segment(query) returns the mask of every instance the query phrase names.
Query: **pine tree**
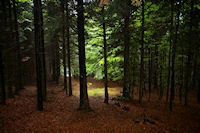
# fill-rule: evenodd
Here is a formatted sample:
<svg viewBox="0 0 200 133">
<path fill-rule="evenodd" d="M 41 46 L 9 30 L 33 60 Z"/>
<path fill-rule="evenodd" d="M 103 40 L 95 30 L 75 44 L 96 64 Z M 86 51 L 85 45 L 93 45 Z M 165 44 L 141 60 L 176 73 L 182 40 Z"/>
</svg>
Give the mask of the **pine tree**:
<svg viewBox="0 0 200 133">
<path fill-rule="evenodd" d="M 105 12 L 104 14 L 105 10 L 105 6 L 103 6 L 102 9 L 103 23 L 103 32 L 104 44 L 104 48 L 103 46 L 104 50 L 104 78 L 105 92 L 105 98 L 104 103 L 107 103 L 108 104 L 109 97 L 108 94 L 108 84 L 107 69 L 107 44 L 106 40 L 107 42 L 106 37 L 106 29 L 105 16 Z"/>
<path fill-rule="evenodd" d="M 37 80 L 37 109 L 39 110 L 43 110 L 43 90 L 42 92 L 44 81 L 42 77 L 44 75 L 41 73 L 43 68 L 42 69 L 43 63 L 43 57 L 42 55 L 44 54 L 42 48 L 44 44 L 43 43 L 43 34 L 42 30 L 43 26 L 42 17 L 42 7 L 41 0 L 34 0 L 34 19 L 35 35 L 35 48 L 36 60 L 36 64 Z"/>
<path fill-rule="evenodd" d="M 77 0 L 78 4 L 77 8 L 78 16 L 77 23 L 78 33 L 79 55 L 79 60 L 80 80 L 80 103 L 79 108 L 80 110 L 85 109 L 87 110 L 90 109 L 88 96 L 87 87 L 87 81 L 86 72 L 85 55 L 85 41 L 84 34 L 85 36 L 84 24 L 85 22 L 84 17 L 84 13 L 83 0 Z"/>
</svg>

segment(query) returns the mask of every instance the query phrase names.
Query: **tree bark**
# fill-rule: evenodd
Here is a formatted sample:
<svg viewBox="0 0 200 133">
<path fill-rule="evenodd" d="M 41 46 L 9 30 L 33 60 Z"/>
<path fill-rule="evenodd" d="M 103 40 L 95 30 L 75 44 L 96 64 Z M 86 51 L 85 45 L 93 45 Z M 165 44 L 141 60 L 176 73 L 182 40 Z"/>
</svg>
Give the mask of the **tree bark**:
<svg viewBox="0 0 200 133">
<path fill-rule="evenodd" d="M 22 81 L 22 77 L 21 62 L 21 53 L 20 46 L 21 48 L 19 40 L 18 21 L 18 18 L 17 13 L 16 4 L 15 0 L 12 0 L 13 4 L 14 18 L 15 35 L 15 41 L 17 42 L 15 42 L 17 46 L 17 57 L 16 72 L 16 76 L 17 74 L 16 81 L 17 79 L 16 83 L 15 94 L 18 94 L 18 91 L 21 89 L 23 89 Z"/>
<path fill-rule="evenodd" d="M 66 27 L 67 31 L 67 52 L 68 62 L 68 66 L 69 72 L 68 70 L 69 80 L 69 96 L 70 96 L 74 95 L 72 93 L 72 81 L 71 77 L 72 79 L 71 72 L 71 61 L 70 46 L 70 32 L 69 27 L 70 29 L 69 18 L 69 13 L 68 4 L 69 0 L 65 1 L 68 2 L 66 4 L 67 18 L 67 29 Z"/>
<path fill-rule="evenodd" d="M 200 102 L 200 75 L 199 77 L 198 89 L 197 100 L 199 104 Z"/>
<path fill-rule="evenodd" d="M 43 94 L 42 92 L 43 96 L 43 101 L 46 101 L 47 99 L 47 92 L 46 77 L 46 60 L 45 56 L 46 58 L 45 54 L 44 39 L 44 35 L 43 22 L 43 18 L 42 7 L 41 8 L 40 14 L 41 20 L 41 29 L 42 43 L 41 47 L 42 57 L 42 88 Z M 40 5 L 42 6 L 42 4 Z"/>
<path fill-rule="evenodd" d="M 67 90 L 67 83 L 66 72 L 67 74 L 66 67 L 66 52 L 65 37 L 65 27 L 66 29 L 65 22 L 64 7 L 64 2 L 65 1 L 61 0 L 61 4 L 62 14 L 62 42 L 63 40 L 62 44 L 62 48 L 63 62 L 64 76 L 63 74 L 64 78 L 64 90 L 66 91 L 66 95 L 68 93 Z"/>
<path fill-rule="evenodd" d="M 174 92 L 175 94 L 175 62 L 176 52 L 176 48 L 178 37 L 179 25 L 180 15 L 181 1 L 179 1 L 177 11 L 178 9 L 177 14 L 177 19 L 176 30 L 174 38 L 172 52 L 172 69 L 171 82 L 170 97 L 170 111 L 172 111 L 173 107 L 173 103 L 175 95 Z M 175 4 L 173 3 L 174 1 L 172 0 L 172 4 Z"/>
<path fill-rule="evenodd" d="M 55 78 L 56 84 L 59 84 L 60 74 L 60 59 L 59 44 L 59 37 L 57 32 L 55 32 L 55 38 L 56 38 L 55 42 L 54 46 L 55 44 L 55 54 L 54 52 L 55 56 L 55 75 L 56 73 Z"/>
<path fill-rule="evenodd" d="M 158 90 L 158 45 L 159 44 L 155 43 L 154 57 L 154 89 Z"/>
<path fill-rule="evenodd" d="M 182 46 L 182 51 L 181 64 L 181 69 L 180 67 L 181 72 L 179 73 L 181 73 L 180 78 L 181 79 L 180 83 L 179 94 L 179 98 L 181 104 L 182 102 L 183 88 L 184 78 L 184 73 L 183 75 L 184 69 L 183 71 L 184 67 L 184 61 L 183 52 L 183 48 Z"/>
<path fill-rule="evenodd" d="M 191 46 L 189 46 L 187 57 L 188 55 L 188 57 L 186 65 L 186 69 L 185 84 L 185 104 L 187 107 L 188 103 L 188 99 L 189 87 L 189 80 L 191 76 L 191 53 L 192 55 L 191 50 Z M 194 0 L 191 0 L 191 4 L 190 15 L 190 25 L 189 33 L 191 36 L 193 24 L 193 12 L 194 4 Z M 189 40 L 188 42 L 190 42 Z"/>
<path fill-rule="evenodd" d="M 151 84 L 152 78 L 151 80 L 152 68 L 152 59 L 151 52 L 151 48 L 149 48 L 149 67 L 148 80 L 149 84 L 148 82 L 149 88 L 149 96 L 148 100 L 150 103 L 151 93 Z"/>
<path fill-rule="evenodd" d="M 163 63 L 162 65 L 163 61 L 164 52 L 162 50 L 162 54 L 160 54 L 160 88 L 159 86 L 160 90 L 160 94 L 159 99 L 160 101 L 163 97 L 164 88 L 163 87 L 163 74 L 162 76 L 163 70 Z"/>
<path fill-rule="evenodd" d="M 43 84 L 42 77 L 42 67 L 43 63 L 42 61 L 43 59 L 42 54 L 43 54 L 42 52 L 41 45 L 43 45 L 42 32 L 43 34 L 42 29 L 42 20 L 41 16 L 42 8 L 41 0 L 35 0 L 33 1 L 34 3 L 34 19 L 35 35 L 35 47 L 36 61 L 36 65 L 37 81 L 37 109 L 39 110 L 43 110 L 43 102 L 42 85 Z"/>
<path fill-rule="evenodd" d="M 9 66 L 8 74 L 9 72 L 8 79 L 9 80 L 8 83 L 7 87 L 8 89 L 8 96 L 9 98 L 13 98 L 14 97 L 12 89 L 13 87 L 13 85 L 15 81 L 14 82 L 13 77 L 15 77 L 15 66 L 14 64 L 16 63 L 10 62 L 9 61 L 8 68 Z M 12 44 L 14 43 L 13 37 L 14 38 L 13 26 L 12 11 L 12 7 L 11 2 L 12 1 L 8 0 L 8 9 L 9 7 L 8 11 L 9 10 L 8 14 L 9 28 L 9 35 L 10 45 L 12 48 Z M 11 60 L 15 61 L 15 54 L 12 53 L 15 53 L 13 49 L 10 59 L 11 57 Z"/>
<path fill-rule="evenodd" d="M 171 75 L 171 53 L 172 45 L 173 41 L 172 43 L 173 31 L 173 19 L 174 5 L 174 0 L 171 0 L 171 17 L 170 32 L 169 44 L 170 43 L 169 49 L 168 64 L 168 73 L 167 86 L 166 101 L 166 103 L 168 103 L 169 93 L 170 81 L 171 77 L 170 79 Z"/>
<path fill-rule="evenodd" d="M 2 48 L 0 45 L 0 78 L 1 84 L 0 82 L 1 92 L 1 104 L 5 105 L 6 103 L 6 97 L 5 88 L 5 84 L 4 69 L 3 61 L 2 52 Z"/>
<path fill-rule="evenodd" d="M 130 15 L 130 12 L 128 8 L 129 5 L 130 7 L 129 2 L 125 1 L 127 2 L 126 6 L 127 14 L 125 14 L 124 19 L 124 24 L 125 22 L 124 27 L 124 76 L 123 91 L 123 97 L 130 98 L 129 89 L 129 75 L 130 77 L 129 72 L 129 52 L 130 50 L 129 51 L 130 46 L 129 48 L 130 40 L 130 35 L 129 31 L 130 17 L 129 19 Z"/>
<path fill-rule="evenodd" d="M 141 56 L 140 71 L 140 82 L 139 97 L 139 102 L 141 105 L 142 101 L 143 94 L 144 80 L 144 66 L 143 62 L 144 50 L 144 0 L 142 0 L 142 27 L 140 28 L 142 28 L 141 43 Z"/>
<path fill-rule="evenodd" d="M 5 83 L 5 77 L 4 68 L 3 53 L 3 46 L 7 44 L 3 44 L 6 42 L 3 39 L 5 38 L 1 37 L 2 41 L 1 39 L 0 46 L 0 93 L 1 97 L 0 97 L 1 99 L 0 104 L 5 105 L 6 103 L 6 98 Z M 1 27 L 1 31 L 4 35 L 5 32 L 6 22 L 7 19 L 6 18 L 6 7 L 5 0 L 2 0 L 1 3 L 2 18 L 1 25 L 2 25 Z"/>
<path fill-rule="evenodd" d="M 195 48 L 194 53 L 194 55 L 193 60 L 194 58 L 193 63 L 193 70 L 192 81 L 191 90 L 194 90 L 196 87 L 196 80 L 197 66 L 197 53 L 196 55 L 197 52 Z"/>
<path fill-rule="evenodd" d="M 79 55 L 79 59 L 80 79 L 80 102 L 79 109 L 81 110 L 83 109 L 90 110 L 88 95 L 87 88 L 87 81 L 86 72 L 86 68 L 85 59 L 86 61 L 85 54 L 85 40 L 84 36 L 85 34 L 84 29 L 85 31 L 84 26 L 85 21 L 84 18 L 84 13 L 83 0 L 77 0 L 78 4 L 77 10 L 78 14 L 77 24 L 78 32 Z"/>
<path fill-rule="evenodd" d="M 109 97 L 108 94 L 108 84 L 107 69 L 107 46 L 106 33 L 106 29 L 105 16 L 104 12 L 105 10 L 103 5 L 102 9 L 103 21 L 103 31 L 104 45 L 104 78 L 105 92 L 105 98 L 104 103 L 108 104 Z"/>
</svg>

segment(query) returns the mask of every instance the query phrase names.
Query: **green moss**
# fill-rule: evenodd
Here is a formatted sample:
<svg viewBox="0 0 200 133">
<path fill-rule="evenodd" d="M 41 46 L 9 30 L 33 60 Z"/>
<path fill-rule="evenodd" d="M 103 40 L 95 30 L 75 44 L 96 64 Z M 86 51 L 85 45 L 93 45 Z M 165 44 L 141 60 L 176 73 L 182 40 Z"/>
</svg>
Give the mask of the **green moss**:
<svg viewBox="0 0 200 133">
<path fill-rule="evenodd" d="M 104 96 L 105 92 L 104 88 L 91 88 L 93 89 L 88 89 L 88 95 L 91 96 Z M 119 95 L 119 90 L 116 88 L 108 88 L 108 91 L 109 95 Z M 77 96 L 79 95 L 79 90 L 73 90 L 74 95 L 78 95 Z"/>
</svg>

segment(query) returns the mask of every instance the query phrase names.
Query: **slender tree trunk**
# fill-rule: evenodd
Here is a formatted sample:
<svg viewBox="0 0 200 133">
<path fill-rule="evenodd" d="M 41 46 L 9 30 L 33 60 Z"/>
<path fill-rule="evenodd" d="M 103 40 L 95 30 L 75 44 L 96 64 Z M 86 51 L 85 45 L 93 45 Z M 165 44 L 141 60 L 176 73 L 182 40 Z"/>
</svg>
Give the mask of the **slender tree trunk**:
<svg viewBox="0 0 200 133">
<path fill-rule="evenodd" d="M 54 45 L 55 45 L 55 54 L 54 52 L 55 56 L 55 72 L 56 76 L 55 74 L 56 78 L 55 76 L 56 84 L 59 84 L 60 72 L 60 55 L 59 48 L 59 44 L 58 40 L 59 42 L 59 37 L 57 31 L 55 34 L 56 41 Z"/>
<path fill-rule="evenodd" d="M 197 64 L 197 59 L 196 50 L 194 51 L 194 55 L 193 66 L 194 64 L 193 68 L 193 72 L 192 81 L 191 90 L 194 90 L 196 87 L 196 76 L 197 70 L 196 72 Z"/>
<path fill-rule="evenodd" d="M 172 69 L 171 82 L 170 97 L 170 111 L 172 111 L 173 103 L 175 95 L 174 92 L 175 94 L 175 64 L 176 50 L 176 46 L 178 38 L 179 25 L 180 15 L 181 2 L 180 4 L 181 1 L 179 1 L 178 5 L 177 18 L 176 30 L 174 38 L 174 41 L 172 51 Z M 172 4 L 174 4 L 174 1 L 172 1 Z"/>
<path fill-rule="evenodd" d="M 134 99 L 134 94 L 135 80 L 135 70 L 136 66 L 135 68 L 136 61 L 135 57 L 133 57 L 133 61 L 132 74 L 132 78 L 133 76 L 132 80 L 132 84 L 131 88 L 132 86 L 131 91 L 131 97 L 133 101 Z"/>
<path fill-rule="evenodd" d="M 185 103 L 186 107 L 188 104 L 188 100 L 189 86 L 189 80 L 191 76 L 191 46 L 189 46 L 188 53 L 187 57 L 188 55 L 188 57 L 186 65 L 186 74 L 185 79 L 186 77 L 185 82 Z M 193 14 L 194 2 L 195 1 L 191 0 L 191 4 L 190 17 L 190 25 L 189 34 L 193 33 L 192 32 L 193 20 Z"/>
<path fill-rule="evenodd" d="M 155 51 L 154 64 L 154 89 L 157 90 L 158 90 L 158 45 L 159 44 L 155 43 Z"/>
<path fill-rule="evenodd" d="M 139 98 L 139 102 L 141 105 L 142 101 L 143 92 L 144 82 L 144 68 L 143 63 L 144 49 L 144 0 L 142 0 L 142 28 L 141 26 L 142 30 L 141 43 L 141 56 L 140 71 L 140 83 Z"/>
<path fill-rule="evenodd" d="M 150 103 L 151 93 L 151 77 L 152 71 L 151 73 L 152 69 L 152 59 L 151 52 L 151 48 L 149 48 L 149 69 L 148 80 L 149 84 L 148 82 L 149 88 L 149 96 L 148 100 Z"/>
<path fill-rule="evenodd" d="M 72 79 L 71 72 L 71 61 L 70 46 L 70 32 L 69 27 L 70 29 L 69 19 L 69 15 L 68 2 L 70 1 L 67 0 L 66 3 L 67 1 L 66 5 L 67 17 L 67 29 L 66 27 L 67 31 L 67 50 L 68 62 L 68 66 L 69 72 L 68 70 L 69 80 L 69 96 L 70 96 L 74 95 L 72 93 L 72 81 L 71 77 Z"/>
<path fill-rule="evenodd" d="M 199 77 L 198 90 L 197 99 L 199 104 L 200 102 L 200 75 Z"/>
<path fill-rule="evenodd" d="M 43 45 L 42 32 L 42 20 L 41 16 L 42 8 L 41 0 L 36 0 L 32 1 L 34 2 L 34 19 L 35 35 L 35 48 L 36 60 L 36 64 L 37 80 L 37 109 L 39 110 L 43 110 L 43 102 L 42 85 L 43 84 L 42 77 L 42 72 L 41 74 L 42 68 L 42 62 L 43 64 L 42 59 L 43 61 L 42 52 L 41 45 Z"/>
<path fill-rule="evenodd" d="M 43 101 L 46 101 L 47 99 L 47 92 L 46 77 L 46 60 L 45 55 L 46 57 L 45 53 L 44 40 L 44 36 L 43 21 L 43 17 L 42 8 L 40 13 L 41 21 L 41 27 L 42 25 L 41 29 L 42 43 L 41 47 L 42 55 L 42 88 L 43 94 L 42 92 L 43 96 Z"/>
<path fill-rule="evenodd" d="M 169 37 L 170 44 L 169 49 L 168 64 L 168 72 L 167 87 L 166 102 L 167 103 L 168 103 L 169 93 L 170 81 L 171 77 L 170 79 L 171 75 L 171 53 L 172 45 L 173 41 L 172 43 L 173 33 L 173 19 L 174 5 L 174 0 L 171 0 L 171 17 L 170 32 L 170 39 Z"/>
<path fill-rule="evenodd" d="M 17 85 L 15 89 L 16 89 L 15 92 L 15 94 L 18 94 L 18 91 L 21 89 L 23 89 L 22 81 L 22 77 L 21 62 L 21 51 L 20 49 L 21 45 L 20 47 L 19 37 L 18 24 L 17 20 L 18 21 L 17 11 L 16 7 L 16 3 L 15 0 L 12 0 L 13 2 L 14 20 L 15 34 L 15 39 L 17 47 L 17 58 L 16 71 L 17 75 L 16 79 L 17 81 Z"/>
<path fill-rule="evenodd" d="M 129 29 L 130 17 L 129 19 L 130 15 L 130 12 L 127 10 L 128 14 L 125 15 L 124 20 L 125 24 L 124 29 L 124 47 L 125 45 L 124 52 L 124 81 L 123 85 L 124 83 L 123 88 L 123 97 L 130 98 L 129 89 L 129 52 L 130 36 Z M 127 2 L 126 6 L 129 6 L 129 2 L 125 1 Z M 126 7 L 127 8 L 128 10 L 128 7 Z"/>
<path fill-rule="evenodd" d="M 108 104 L 109 97 L 108 94 L 108 85 L 107 70 L 107 44 L 106 40 L 107 42 L 106 37 L 106 30 L 105 17 L 104 10 L 105 10 L 103 5 L 102 9 L 103 21 L 103 31 L 104 45 L 104 77 L 105 91 L 105 98 L 104 103 Z"/>
<path fill-rule="evenodd" d="M 3 43 L 5 43 L 6 42 L 2 39 L 5 39 L 1 37 L 2 41 L 1 39 L 0 46 L 0 96 L 1 94 L 0 98 L 1 98 L 0 104 L 5 105 L 6 103 L 6 99 L 5 84 L 5 79 L 4 68 L 3 53 L 3 46 L 7 45 Z M 0 28 L 1 28 L 0 32 L 4 34 L 5 33 L 6 21 L 7 21 L 6 16 L 6 7 L 5 0 L 2 0 L 1 2 L 1 6 L 2 10 L 1 8 L 2 15 L 1 18 L 2 16 L 1 21 L 2 19 L 1 24 L 2 26 Z"/>
<path fill-rule="evenodd" d="M 0 78 L 1 84 L 0 82 L 1 92 L 1 104 L 5 105 L 6 104 L 6 100 L 5 85 L 4 70 L 3 60 L 2 53 L 2 48 L 0 45 Z"/>
<path fill-rule="evenodd" d="M 184 66 L 184 62 L 183 51 L 183 47 L 182 49 L 182 55 L 181 62 L 181 66 L 180 71 L 181 69 L 181 77 L 180 75 L 181 82 L 180 80 L 181 84 L 180 82 L 179 94 L 179 98 L 181 104 L 182 102 L 183 88 L 184 79 L 183 81 L 184 77 L 183 75 L 184 69 L 183 71 Z"/>
<path fill-rule="evenodd" d="M 160 59 L 161 57 L 160 62 L 160 93 L 159 100 L 161 100 L 162 99 L 164 90 L 163 85 L 163 74 L 162 76 L 163 70 L 163 64 L 162 66 L 163 60 L 163 55 L 164 57 L 163 53 L 164 55 L 163 51 L 161 56 L 160 54 Z"/>
<path fill-rule="evenodd" d="M 87 81 L 86 72 L 86 68 L 85 59 L 86 61 L 85 54 L 85 41 L 84 34 L 85 36 L 84 25 L 85 22 L 84 17 L 84 13 L 83 0 L 77 0 L 78 4 L 77 10 L 78 14 L 77 24 L 78 32 L 78 36 L 79 52 L 79 61 L 80 77 L 80 102 L 79 109 L 86 109 L 86 110 L 90 109 L 88 96 L 87 87 Z"/>
<path fill-rule="evenodd" d="M 67 95 L 67 83 L 66 72 L 67 74 L 66 67 L 66 52 L 65 37 L 65 26 L 66 28 L 65 24 L 65 20 L 64 17 L 65 19 L 64 10 L 64 2 L 65 1 L 61 0 L 61 4 L 62 14 L 62 22 L 63 20 L 62 25 L 62 40 L 63 38 L 62 42 L 63 40 L 62 45 L 62 49 L 63 61 L 64 75 L 63 74 L 64 78 L 64 89 L 66 92 Z"/>
<path fill-rule="evenodd" d="M 12 1 L 8 0 L 8 6 L 9 10 L 8 15 L 9 17 L 8 18 L 10 30 L 9 28 L 10 35 L 9 33 L 10 44 L 13 44 L 14 42 L 13 40 L 14 36 L 13 27 L 12 12 L 11 2 Z M 8 90 L 8 96 L 9 98 L 13 98 L 14 96 L 12 90 L 12 86 L 14 82 L 13 79 L 15 71 L 13 71 L 14 69 L 14 64 L 12 63 L 11 67 L 9 64 L 10 67 L 9 71 L 8 69 L 9 75 L 8 88 L 7 86 Z M 11 60 L 15 60 L 13 54 L 12 55 Z M 12 45 L 11 46 L 12 48 Z M 13 52 L 14 54 L 14 51 Z"/>
</svg>

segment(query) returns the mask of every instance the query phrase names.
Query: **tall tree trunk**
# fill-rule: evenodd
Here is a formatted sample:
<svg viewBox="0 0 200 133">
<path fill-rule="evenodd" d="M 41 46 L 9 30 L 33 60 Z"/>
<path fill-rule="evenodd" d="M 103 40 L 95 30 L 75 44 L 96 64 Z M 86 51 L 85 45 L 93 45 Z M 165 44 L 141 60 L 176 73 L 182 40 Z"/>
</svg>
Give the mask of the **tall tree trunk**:
<svg viewBox="0 0 200 133">
<path fill-rule="evenodd" d="M 181 79 L 180 83 L 179 94 L 179 98 L 181 104 L 182 102 L 183 88 L 184 79 L 183 81 L 184 77 L 184 73 L 183 75 L 184 69 L 183 71 L 184 65 L 184 61 L 183 52 L 183 48 L 182 46 L 182 51 L 181 64 L 181 69 L 180 67 L 181 73 L 180 71 L 181 74 L 180 79 Z"/>
<path fill-rule="evenodd" d="M 83 0 L 77 0 L 78 4 L 77 10 L 78 14 L 77 24 L 78 32 L 78 36 L 79 52 L 79 61 L 80 77 L 80 104 L 79 109 L 90 109 L 88 96 L 87 87 L 87 81 L 86 72 L 86 68 L 85 59 L 86 61 L 85 54 L 85 40 L 84 36 L 85 34 L 84 29 L 85 31 L 84 26 L 85 21 L 84 18 L 84 13 Z"/>
<path fill-rule="evenodd" d="M 154 55 L 155 53 L 154 60 L 154 89 L 157 90 L 158 90 L 158 45 L 159 44 L 155 43 L 155 49 L 154 53 L 155 51 Z"/>
<path fill-rule="evenodd" d="M 22 76 L 21 61 L 21 53 L 20 46 L 21 48 L 20 44 L 19 39 L 18 22 L 18 18 L 17 13 L 16 4 L 15 0 L 12 0 L 13 2 L 14 19 L 15 35 L 15 39 L 17 47 L 17 57 L 16 72 L 17 73 L 16 76 L 17 74 L 16 80 L 17 84 L 15 90 L 16 88 L 15 93 L 16 94 L 18 94 L 18 91 L 21 89 L 23 89 L 22 80 Z"/>
<path fill-rule="evenodd" d="M 142 101 L 143 92 L 144 82 L 144 68 L 143 63 L 144 49 L 144 0 L 142 0 L 142 27 L 140 28 L 142 28 L 141 43 L 141 56 L 140 71 L 140 82 L 139 97 L 139 102 L 141 105 Z"/>
<path fill-rule="evenodd" d="M 126 3 L 127 1 L 126 7 L 127 13 L 124 18 L 125 25 L 124 28 L 124 47 L 125 45 L 124 52 L 124 79 L 123 83 L 124 81 L 123 86 L 123 97 L 130 98 L 129 89 L 129 49 L 130 39 L 129 26 L 130 20 L 129 16 L 130 18 L 130 12 L 128 7 L 129 5 L 130 0 L 129 3 L 127 0 Z"/>
<path fill-rule="evenodd" d="M 197 53 L 196 55 L 197 52 L 195 48 L 194 52 L 194 56 L 193 65 L 193 70 L 192 81 L 191 90 L 194 90 L 196 87 L 196 75 L 197 69 L 196 71 L 197 67 Z"/>
<path fill-rule="evenodd" d="M 179 1 L 177 11 L 178 9 L 177 14 L 177 19 L 176 30 L 174 38 L 172 52 L 172 69 L 171 82 L 170 97 L 170 111 L 172 111 L 173 103 L 175 95 L 174 92 L 175 94 L 175 62 L 176 50 L 176 46 L 178 38 L 179 25 L 180 15 L 181 1 Z M 172 0 L 172 4 L 174 4 L 174 1 Z"/>
<path fill-rule="evenodd" d="M 42 70 L 43 60 L 42 53 L 43 55 L 42 51 L 43 52 L 41 48 L 43 44 L 42 33 L 43 33 L 42 30 L 42 17 L 41 19 L 42 7 L 41 0 L 36 0 L 32 1 L 34 2 L 34 19 L 35 35 L 35 48 L 36 60 L 36 64 L 37 80 L 37 109 L 39 110 L 43 110 L 43 102 L 42 85 L 43 84 L 42 77 L 42 72 L 41 74 Z"/>
<path fill-rule="evenodd" d="M 197 98 L 199 104 L 200 102 L 200 75 L 199 77 L 198 81 L 199 80 L 198 87 L 198 91 Z"/>
<path fill-rule="evenodd" d="M 47 99 L 47 92 L 46 77 L 46 62 L 45 53 L 44 40 L 44 36 L 43 21 L 43 17 L 42 8 L 40 13 L 41 21 L 41 27 L 42 25 L 41 29 L 42 43 L 41 47 L 42 57 L 42 88 L 43 94 L 42 92 L 43 96 L 43 100 L 46 101 Z"/>
<path fill-rule="evenodd" d="M 62 44 L 62 48 L 63 62 L 64 76 L 63 74 L 64 78 L 64 89 L 66 92 L 67 95 L 67 83 L 66 72 L 67 74 L 66 67 L 66 52 L 65 37 L 65 29 L 66 25 L 65 27 L 65 22 L 64 7 L 64 2 L 65 1 L 61 0 L 61 4 L 62 14 L 62 42 L 63 40 Z"/>
<path fill-rule="evenodd" d="M 14 96 L 12 90 L 13 87 L 12 86 L 14 82 L 13 79 L 14 76 L 15 78 L 14 64 L 11 62 L 10 61 L 11 65 L 9 64 L 10 69 L 8 70 L 9 74 L 8 76 L 10 77 L 8 77 L 9 79 L 7 87 L 8 85 L 7 89 L 8 87 L 8 96 L 9 98 L 13 98 Z M 13 27 L 12 12 L 11 2 L 12 1 L 8 0 L 8 9 L 9 7 L 8 17 L 9 24 L 10 30 L 9 28 L 10 35 L 9 33 L 10 44 L 13 44 L 14 42 L 13 40 L 14 36 Z M 10 60 L 15 60 L 13 55 L 14 51 L 11 52 L 13 52 L 10 58 L 12 59 Z M 10 45 L 11 47 L 13 46 L 11 45 Z"/>
<path fill-rule="evenodd" d="M 71 72 L 71 61 L 70 46 L 70 32 L 69 27 L 70 29 L 69 18 L 69 13 L 68 4 L 69 0 L 65 1 L 67 2 L 66 5 L 67 19 L 67 29 L 66 27 L 67 31 L 67 50 L 68 62 L 68 66 L 69 72 L 68 70 L 69 80 L 69 96 L 70 96 L 74 95 L 72 93 L 72 81 L 71 77 L 72 79 Z"/>
<path fill-rule="evenodd" d="M 149 92 L 149 96 L 148 100 L 150 103 L 151 93 L 151 84 L 152 78 L 151 80 L 152 68 L 152 59 L 151 52 L 151 48 L 149 48 L 149 69 L 148 78 Z"/>
<path fill-rule="evenodd" d="M 132 80 L 131 91 L 130 89 L 131 93 L 130 91 L 132 100 L 134 100 L 134 95 L 135 91 L 134 93 L 135 81 L 135 72 L 136 66 L 135 68 L 136 63 L 136 59 L 134 55 L 133 59 L 132 72 Z"/>
<path fill-rule="evenodd" d="M 56 73 L 55 78 L 56 84 L 59 84 L 60 72 L 60 59 L 59 44 L 59 37 L 57 31 L 55 34 L 55 40 L 56 38 L 55 42 L 54 46 L 55 44 L 55 54 L 54 52 L 55 56 L 55 75 Z"/>
<path fill-rule="evenodd" d="M 3 53 L 3 46 L 7 44 L 3 44 L 6 42 L 3 39 L 5 38 L 1 37 L 2 41 L 1 39 L 0 46 L 0 91 L 1 99 L 0 104 L 5 105 L 6 103 L 6 98 L 5 83 L 5 79 L 4 68 Z M 1 16 L 2 14 L 1 18 L 2 16 L 1 20 L 2 19 L 1 23 L 2 27 L 1 25 L 1 30 L 0 30 L 3 34 L 5 33 L 6 21 L 7 21 L 6 16 L 6 5 L 5 0 L 2 0 L 1 2 L 1 6 L 2 10 L 1 8 L 2 13 Z"/>
<path fill-rule="evenodd" d="M 159 99 L 160 101 L 162 99 L 164 90 L 163 85 L 163 74 L 162 76 L 163 71 L 163 67 L 162 63 L 163 63 L 164 52 L 162 50 L 162 54 L 160 56 L 160 88 L 159 86 L 160 90 L 160 94 Z"/>
<path fill-rule="evenodd" d="M 2 53 L 2 49 L 3 49 L 1 45 L 0 47 L 0 80 L 1 84 L 0 82 L 1 92 L 1 104 L 5 105 L 6 104 L 6 100 L 5 85 L 4 70 L 3 60 Z"/>
<path fill-rule="evenodd" d="M 109 97 L 108 94 L 108 85 L 107 70 L 107 44 L 106 40 L 107 42 L 106 37 L 106 27 L 105 20 L 104 5 L 102 8 L 103 22 L 103 31 L 104 45 L 104 78 L 105 92 L 105 98 L 104 103 L 108 104 Z"/>
<path fill-rule="evenodd" d="M 174 0 L 171 0 L 171 17 L 170 32 L 169 44 L 170 43 L 169 49 L 168 64 L 168 73 L 167 86 L 166 101 L 166 103 L 168 103 L 169 93 L 170 82 L 171 76 L 171 53 L 172 45 L 173 41 L 172 43 L 173 33 L 173 20 L 174 6 Z"/>
<path fill-rule="evenodd" d="M 191 76 L 191 46 L 189 46 L 188 53 L 187 57 L 188 56 L 186 65 L 186 69 L 185 84 L 185 104 L 187 107 L 188 103 L 188 99 L 189 87 L 189 80 Z M 189 34 L 193 33 L 192 32 L 193 22 L 193 12 L 194 4 L 194 0 L 191 0 L 191 4 L 190 17 L 190 25 Z"/>
</svg>

